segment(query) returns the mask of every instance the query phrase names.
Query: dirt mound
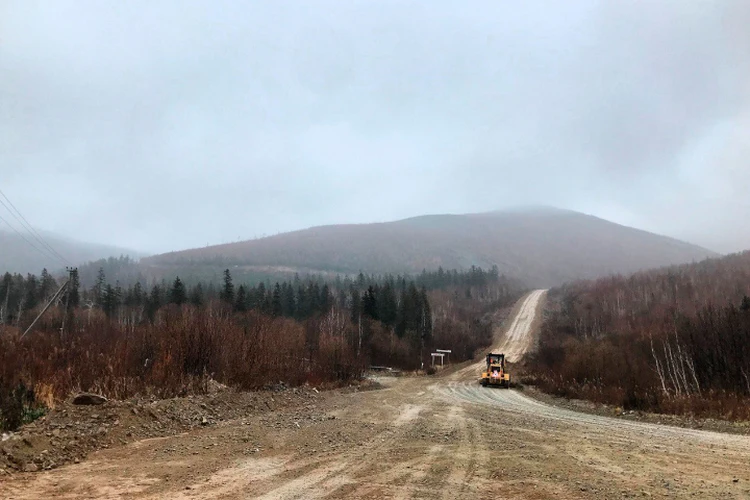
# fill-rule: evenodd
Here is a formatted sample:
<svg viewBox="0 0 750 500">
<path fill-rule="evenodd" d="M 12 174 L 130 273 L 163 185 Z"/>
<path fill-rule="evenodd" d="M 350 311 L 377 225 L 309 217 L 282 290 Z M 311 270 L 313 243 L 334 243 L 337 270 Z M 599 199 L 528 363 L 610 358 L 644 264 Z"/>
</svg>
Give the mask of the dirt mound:
<svg viewBox="0 0 750 500">
<path fill-rule="evenodd" d="M 222 390 L 211 394 L 164 400 L 137 398 L 124 401 L 109 401 L 97 406 L 81 406 L 65 402 L 38 420 L 25 426 L 18 433 L 4 434 L 0 443 L 0 472 L 48 470 L 67 463 L 77 463 L 94 450 L 122 445 L 146 438 L 174 435 L 201 426 L 209 426 L 233 419 L 261 414 L 286 408 L 303 407 L 306 403 L 319 397 L 319 390 L 312 388 L 289 388 L 283 385 L 278 385 L 259 392 L 238 392 L 231 390 Z M 355 387 L 347 390 L 359 390 Z"/>
</svg>

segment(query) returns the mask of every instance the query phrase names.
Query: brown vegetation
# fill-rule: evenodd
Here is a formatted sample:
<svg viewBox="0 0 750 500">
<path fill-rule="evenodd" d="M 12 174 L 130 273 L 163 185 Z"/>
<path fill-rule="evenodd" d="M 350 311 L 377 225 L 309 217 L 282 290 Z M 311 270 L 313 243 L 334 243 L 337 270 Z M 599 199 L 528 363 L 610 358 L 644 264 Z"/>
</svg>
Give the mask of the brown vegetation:
<svg viewBox="0 0 750 500">
<path fill-rule="evenodd" d="M 19 326 L 28 325 L 47 301 L 44 297 L 55 288 L 45 272 L 42 279 L 6 274 L 0 285 L 0 294 L 7 298 L 0 310 L 0 427 L 13 428 L 38 416 L 38 412 L 77 391 L 92 391 L 117 400 L 144 394 L 162 398 L 206 391 L 211 380 L 239 389 L 253 389 L 281 382 L 289 385 L 338 383 L 359 378 L 370 364 L 386 365 L 404 369 L 420 369 L 434 347 L 455 348 L 454 361 L 472 358 L 474 350 L 490 343 L 491 322 L 477 320 L 485 311 L 512 304 L 522 291 L 518 284 L 491 271 L 473 268 L 467 273 L 448 272 L 424 273 L 414 281 L 390 277 L 380 280 L 363 276 L 339 289 L 312 281 L 235 287 L 228 269 L 221 290 L 209 283 L 186 287 L 178 277 L 170 287 L 156 284 L 148 295 L 138 283 L 125 289 L 107 284 L 103 273 L 90 289 L 79 292 L 77 285 L 70 285 L 66 296 L 36 325 L 32 333 L 23 337 Z"/>
<path fill-rule="evenodd" d="M 569 397 L 579 397 L 629 408 L 735 419 L 750 419 L 750 300 L 750 252 L 695 264 L 574 284 L 552 291 L 553 300 L 542 329 L 540 350 L 533 361 L 539 382 L 546 390 Z"/>
<path fill-rule="evenodd" d="M 42 323 L 34 334 L 23 339 L 6 329 L 0 340 L 0 386 L 13 388 L 20 382 L 53 400 L 67 397 L 72 391 L 85 390 L 98 392 L 112 398 L 123 399 L 139 393 L 167 397 L 205 390 L 205 385 L 212 379 L 243 389 L 257 388 L 282 381 L 295 385 L 307 382 L 317 383 L 338 378 L 349 378 L 362 372 L 364 360 L 355 358 L 346 332 L 327 329 L 319 331 L 319 348 L 311 355 L 305 348 L 305 329 L 303 324 L 290 319 L 274 318 L 255 312 L 236 314 L 217 308 L 198 308 L 186 305 L 162 308 L 153 323 L 131 324 L 110 321 L 99 311 L 76 313 L 74 328 L 62 336 L 57 328 L 60 318 L 53 314 Z"/>
</svg>

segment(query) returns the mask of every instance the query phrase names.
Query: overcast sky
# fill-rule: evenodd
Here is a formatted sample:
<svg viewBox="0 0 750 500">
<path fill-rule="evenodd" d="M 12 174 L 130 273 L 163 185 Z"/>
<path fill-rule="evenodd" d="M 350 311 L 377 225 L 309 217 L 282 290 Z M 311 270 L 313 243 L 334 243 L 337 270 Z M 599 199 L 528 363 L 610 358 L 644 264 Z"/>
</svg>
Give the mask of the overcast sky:
<svg viewBox="0 0 750 500">
<path fill-rule="evenodd" d="M 206 1 L 0 0 L 0 187 L 33 225 L 78 239 L 158 252 L 232 241 L 328 223 L 382 221 L 429 213 L 465 213 L 537 203 L 567 208 L 688 240 L 725 253 L 750 246 L 750 1 L 735 1 L 571 2 L 443 1 Z"/>
</svg>

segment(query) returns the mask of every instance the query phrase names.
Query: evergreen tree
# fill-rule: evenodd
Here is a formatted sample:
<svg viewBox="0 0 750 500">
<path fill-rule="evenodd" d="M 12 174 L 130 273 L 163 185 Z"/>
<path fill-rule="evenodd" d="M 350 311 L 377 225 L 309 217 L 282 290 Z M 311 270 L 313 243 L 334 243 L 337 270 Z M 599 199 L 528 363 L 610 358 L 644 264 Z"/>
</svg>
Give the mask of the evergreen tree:
<svg viewBox="0 0 750 500">
<path fill-rule="evenodd" d="M 262 312 L 267 312 L 269 308 L 267 301 L 267 294 L 265 284 L 262 282 L 258 284 L 258 285 L 255 291 L 255 295 L 254 299 L 253 308 L 258 310 Z"/>
<path fill-rule="evenodd" d="M 123 302 L 126 307 L 139 307 L 144 304 L 145 301 L 144 292 L 140 281 L 137 281 L 132 287 L 128 288 Z"/>
<path fill-rule="evenodd" d="M 38 293 L 39 284 L 36 276 L 28 273 L 24 289 L 25 293 L 23 308 L 25 310 L 29 310 L 34 309 L 38 305 L 39 301 L 39 291 Z"/>
<path fill-rule="evenodd" d="M 282 301 L 282 312 L 283 316 L 288 317 L 295 317 L 295 306 L 294 289 L 291 283 L 284 282 L 281 289 Z"/>
<path fill-rule="evenodd" d="M 274 287 L 271 303 L 271 313 L 274 317 L 278 317 L 282 315 L 282 314 L 281 289 L 280 284 L 277 282 Z"/>
<path fill-rule="evenodd" d="M 93 303 L 100 308 L 102 305 L 102 301 L 103 297 L 104 289 L 106 282 L 105 273 L 103 267 L 99 267 L 95 283 L 91 291 Z"/>
<path fill-rule="evenodd" d="M 6 272 L 3 277 L 0 287 L 0 317 L 3 324 L 10 324 L 10 310 L 14 302 L 11 300 L 13 276 L 8 272 Z"/>
<path fill-rule="evenodd" d="M 319 312 L 321 308 L 320 288 L 317 282 L 310 282 L 308 286 L 307 297 L 308 295 L 308 316 L 312 316 Z"/>
<path fill-rule="evenodd" d="M 124 293 L 119 281 L 118 279 L 115 284 L 115 293 L 118 298 L 119 303 L 121 303 L 124 296 Z"/>
<path fill-rule="evenodd" d="M 348 303 L 346 291 L 342 288 L 337 290 L 336 303 L 336 304 L 338 308 L 343 310 L 347 308 L 347 303 Z"/>
<path fill-rule="evenodd" d="M 428 342 L 432 337 L 432 318 L 430 305 L 425 288 L 422 288 L 419 295 L 420 314 L 419 317 L 419 326 L 420 336 L 423 342 Z"/>
<path fill-rule="evenodd" d="M 119 305 L 119 297 L 116 288 L 109 284 L 107 284 L 104 289 L 102 300 L 102 309 L 107 317 L 110 318 L 116 313 Z"/>
<path fill-rule="evenodd" d="M 375 320 L 379 320 L 378 308 L 378 304 L 374 289 L 372 285 L 370 285 L 363 295 L 362 300 L 362 314 L 371 318 Z"/>
<path fill-rule="evenodd" d="M 490 277 L 493 282 L 497 282 L 499 279 L 499 269 L 497 265 L 493 265 L 490 272 Z"/>
<path fill-rule="evenodd" d="M 240 285 L 237 290 L 236 298 L 234 306 L 234 310 L 238 312 L 245 312 L 247 309 L 248 299 L 246 289 L 244 285 Z"/>
<path fill-rule="evenodd" d="M 40 281 L 40 285 L 38 291 L 38 301 L 47 301 L 57 290 L 58 285 L 53 277 L 49 273 L 45 267 L 41 272 Z"/>
<path fill-rule="evenodd" d="M 190 294 L 190 303 L 195 306 L 198 307 L 202 306 L 204 301 L 204 296 L 203 287 L 201 283 L 199 283 L 191 289 Z"/>
<path fill-rule="evenodd" d="M 311 309 L 310 298 L 308 294 L 308 290 L 300 283 L 297 290 L 296 311 L 296 318 L 301 320 L 307 318 L 311 315 Z"/>
<path fill-rule="evenodd" d="M 332 306 L 333 300 L 330 290 L 327 284 L 324 284 L 321 289 L 320 298 L 320 313 L 324 315 L 330 310 Z"/>
<path fill-rule="evenodd" d="M 235 300 L 234 287 L 231 275 L 229 269 L 225 269 L 223 279 L 223 286 L 222 290 L 220 294 L 220 299 L 227 304 L 234 305 Z"/>
<path fill-rule="evenodd" d="M 151 290 L 150 294 L 147 301 L 146 309 L 146 313 L 151 323 L 153 323 L 155 319 L 155 315 L 162 305 L 162 296 L 160 287 L 158 285 L 154 285 Z"/>
<path fill-rule="evenodd" d="M 397 315 L 397 304 L 395 291 L 391 282 L 386 282 L 382 288 L 378 302 L 378 315 L 381 322 L 385 325 L 391 327 L 395 326 Z"/>
<path fill-rule="evenodd" d="M 185 286 L 178 276 L 176 277 L 170 290 L 169 295 L 169 302 L 173 304 L 181 305 L 187 302 L 187 291 Z"/>
<path fill-rule="evenodd" d="M 397 313 L 396 328 L 396 332 L 399 337 L 408 337 L 414 344 L 418 342 L 420 334 L 419 330 L 422 314 L 422 307 L 420 294 L 414 283 L 410 282 L 407 288 L 402 294 Z"/>
</svg>

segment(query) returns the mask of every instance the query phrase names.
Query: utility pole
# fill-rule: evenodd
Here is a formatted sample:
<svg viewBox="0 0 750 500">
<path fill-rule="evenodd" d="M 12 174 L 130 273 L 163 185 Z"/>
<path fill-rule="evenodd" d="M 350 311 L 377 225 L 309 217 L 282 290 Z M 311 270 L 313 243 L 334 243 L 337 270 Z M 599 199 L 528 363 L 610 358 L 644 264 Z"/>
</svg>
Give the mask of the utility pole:
<svg viewBox="0 0 750 500">
<path fill-rule="evenodd" d="M 56 302 L 58 298 L 66 287 L 70 282 L 69 279 L 61 286 L 49 301 L 32 323 L 21 336 L 20 338 L 22 338 L 28 334 L 42 316 L 49 308 L 52 304 Z"/>
<path fill-rule="evenodd" d="M 61 339 L 64 335 L 66 322 L 69 314 L 69 310 L 70 296 L 73 291 L 69 288 L 66 293 L 64 313 L 63 317 L 63 321 L 60 329 L 60 333 Z M 77 273 L 77 268 L 66 268 L 69 274 L 68 284 L 73 284 L 74 274 Z"/>
</svg>

